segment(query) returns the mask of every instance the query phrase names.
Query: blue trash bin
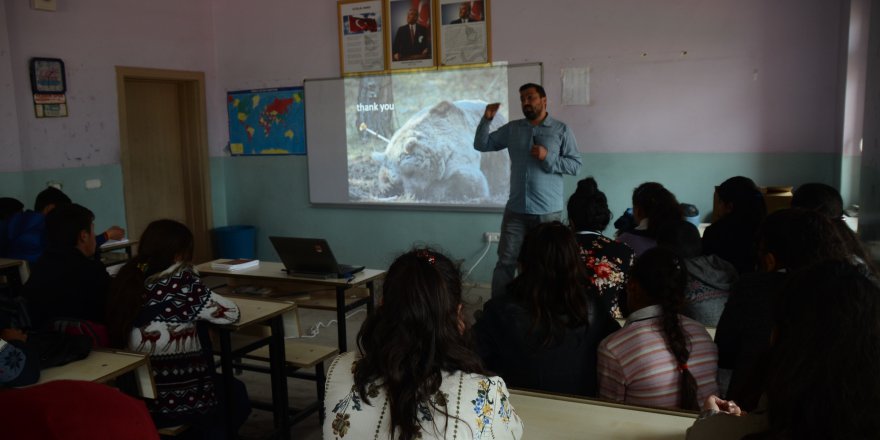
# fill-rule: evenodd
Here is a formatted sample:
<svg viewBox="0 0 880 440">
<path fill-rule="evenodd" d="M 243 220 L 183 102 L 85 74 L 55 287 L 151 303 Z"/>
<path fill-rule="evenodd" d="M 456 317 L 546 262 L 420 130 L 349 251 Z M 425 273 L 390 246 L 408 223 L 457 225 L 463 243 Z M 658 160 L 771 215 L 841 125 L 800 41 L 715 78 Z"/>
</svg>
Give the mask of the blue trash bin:
<svg viewBox="0 0 880 440">
<path fill-rule="evenodd" d="M 219 258 L 236 259 L 240 258 L 247 259 L 256 259 L 256 227 L 247 225 L 232 225 L 216 228 L 212 230 L 212 237 L 214 253 L 214 258 Z"/>
</svg>

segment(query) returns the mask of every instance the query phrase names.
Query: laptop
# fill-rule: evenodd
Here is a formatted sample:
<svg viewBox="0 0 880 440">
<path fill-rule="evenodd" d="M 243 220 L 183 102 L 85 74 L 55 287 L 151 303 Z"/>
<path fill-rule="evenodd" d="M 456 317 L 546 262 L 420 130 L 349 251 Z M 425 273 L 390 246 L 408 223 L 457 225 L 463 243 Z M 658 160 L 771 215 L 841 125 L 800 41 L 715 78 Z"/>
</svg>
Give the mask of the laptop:
<svg viewBox="0 0 880 440">
<path fill-rule="evenodd" d="M 338 264 L 326 240 L 322 239 L 269 236 L 270 240 L 287 271 L 289 275 L 323 279 L 342 278 L 349 278 L 363 270 L 365 266 L 357 266 Z"/>
</svg>

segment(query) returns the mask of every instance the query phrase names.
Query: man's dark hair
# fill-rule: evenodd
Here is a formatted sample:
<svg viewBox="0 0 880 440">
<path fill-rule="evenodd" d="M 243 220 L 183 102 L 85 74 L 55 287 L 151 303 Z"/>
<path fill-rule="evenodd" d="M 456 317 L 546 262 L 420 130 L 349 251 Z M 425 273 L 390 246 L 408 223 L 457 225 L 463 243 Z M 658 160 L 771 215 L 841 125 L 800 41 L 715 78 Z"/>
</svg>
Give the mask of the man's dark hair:
<svg viewBox="0 0 880 440">
<path fill-rule="evenodd" d="M 519 88 L 519 92 L 521 93 L 530 88 L 534 88 L 536 90 L 540 97 L 544 98 L 546 95 L 544 88 L 540 85 L 533 83 L 528 83 L 523 85 Z"/>
<path fill-rule="evenodd" d="M 833 221 L 839 219 L 843 214 L 843 201 L 839 192 L 834 188 L 828 185 L 821 183 L 807 183 L 800 186 L 793 194 L 791 205 L 793 207 L 816 211 L 826 216 Z"/>
<path fill-rule="evenodd" d="M 58 249 L 74 248 L 78 242 L 80 232 L 84 231 L 90 232 L 94 218 L 94 214 L 89 209 L 77 204 L 70 203 L 58 206 L 49 213 L 46 218 L 46 235 L 49 248 Z"/>
<path fill-rule="evenodd" d="M 54 187 L 48 187 L 40 192 L 35 199 L 34 211 L 41 212 L 46 207 L 53 204 L 57 207 L 62 205 L 71 203 L 71 199 L 60 190 Z"/>
</svg>

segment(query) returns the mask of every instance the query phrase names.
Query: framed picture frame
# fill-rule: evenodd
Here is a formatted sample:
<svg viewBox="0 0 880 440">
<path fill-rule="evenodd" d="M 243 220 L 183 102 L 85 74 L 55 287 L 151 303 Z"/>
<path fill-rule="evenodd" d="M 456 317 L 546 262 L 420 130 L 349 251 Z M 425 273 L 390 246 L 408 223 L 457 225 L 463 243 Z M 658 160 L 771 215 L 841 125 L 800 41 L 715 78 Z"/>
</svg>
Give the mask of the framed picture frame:
<svg viewBox="0 0 880 440">
<path fill-rule="evenodd" d="M 384 72 L 387 63 L 386 58 L 385 26 L 386 20 L 383 5 L 383 0 L 339 0 L 337 4 L 337 14 L 340 66 L 342 76 L 371 73 L 379 73 Z"/>
<path fill-rule="evenodd" d="M 61 59 L 51 58 L 31 58 L 29 65 L 32 90 L 33 94 L 61 94 L 66 93 L 66 82 L 64 64 Z"/>
<path fill-rule="evenodd" d="M 438 24 L 437 29 L 438 63 L 440 67 L 476 64 L 487 64 L 491 62 L 491 44 L 489 6 L 489 0 L 474 0 L 470 1 L 454 0 L 439 0 L 438 8 L 436 13 Z"/>
<path fill-rule="evenodd" d="M 388 55 L 388 70 L 435 68 L 436 64 L 436 55 L 434 13 L 434 4 L 436 0 L 385 0 L 388 19 L 386 29 L 386 48 Z"/>
</svg>

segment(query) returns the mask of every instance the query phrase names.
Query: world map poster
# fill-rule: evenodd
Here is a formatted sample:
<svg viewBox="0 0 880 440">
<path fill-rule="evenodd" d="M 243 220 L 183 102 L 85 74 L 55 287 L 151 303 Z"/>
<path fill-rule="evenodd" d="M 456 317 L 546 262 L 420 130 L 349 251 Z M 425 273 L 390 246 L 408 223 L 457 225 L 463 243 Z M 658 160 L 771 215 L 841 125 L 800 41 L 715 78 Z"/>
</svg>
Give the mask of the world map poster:
<svg viewBox="0 0 880 440">
<path fill-rule="evenodd" d="M 228 92 L 227 103 L 229 122 L 230 152 L 234 155 L 263 155 L 306 154 L 304 98 L 303 87 L 281 88 Z"/>
</svg>

